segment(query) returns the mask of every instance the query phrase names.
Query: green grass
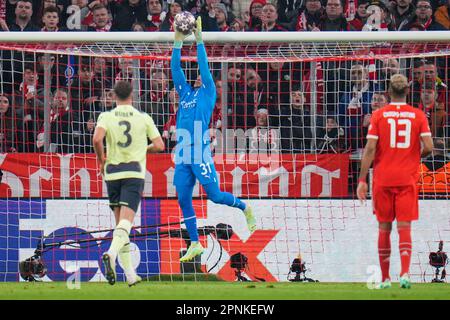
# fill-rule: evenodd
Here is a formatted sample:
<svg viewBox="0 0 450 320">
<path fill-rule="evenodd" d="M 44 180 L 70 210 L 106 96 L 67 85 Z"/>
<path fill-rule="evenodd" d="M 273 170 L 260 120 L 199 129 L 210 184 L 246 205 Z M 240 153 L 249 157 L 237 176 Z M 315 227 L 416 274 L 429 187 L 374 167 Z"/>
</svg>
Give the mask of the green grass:
<svg viewBox="0 0 450 320">
<path fill-rule="evenodd" d="M 300 299 L 317 299 L 384 300 L 399 299 L 403 300 L 416 299 L 433 299 L 450 300 L 450 284 L 414 284 L 410 290 L 400 289 L 398 283 L 393 283 L 392 289 L 378 290 L 369 290 L 365 283 L 260 283 L 200 282 L 156 282 L 152 281 L 141 283 L 134 287 L 129 288 L 125 283 L 118 283 L 112 287 L 106 283 L 81 283 L 81 288 L 69 290 L 64 282 L 30 283 L 0 283 L 0 299 L 128 299 L 137 300 L 141 299 L 200 300 L 216 300 L 251 299 L 258 300 L 273 299 L 277 300 Z"/>
</svg>

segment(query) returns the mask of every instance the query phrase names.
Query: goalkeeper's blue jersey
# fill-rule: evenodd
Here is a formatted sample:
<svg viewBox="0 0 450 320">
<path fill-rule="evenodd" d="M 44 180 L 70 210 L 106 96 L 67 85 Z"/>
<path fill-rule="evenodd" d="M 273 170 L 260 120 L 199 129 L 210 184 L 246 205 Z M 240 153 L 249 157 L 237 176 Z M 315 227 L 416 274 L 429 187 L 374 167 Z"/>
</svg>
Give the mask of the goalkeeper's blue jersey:
<svg viewBox="0 0 450 320">
<path fill-rule="evenodd" d="M 206 51 L 204 44 L 198 44 L 197 49 L 198 63 L 202 82 L 202 86 L 198 88 L 194 88 L 189 85 L 186 80 L 185 75 L 181 67 L 181 49 L 174 48 L 172 54 L 171 67 L 174 84 L 179 96 L 179 107 L 177 113 L 176 133 L 177 139 L 177 145 L 175 155 L 175 163 L 196 163 L 211 162 L 209 126 L 216 99 L 216 90 L 213 78 L 209 69 Z"/>
</svg>

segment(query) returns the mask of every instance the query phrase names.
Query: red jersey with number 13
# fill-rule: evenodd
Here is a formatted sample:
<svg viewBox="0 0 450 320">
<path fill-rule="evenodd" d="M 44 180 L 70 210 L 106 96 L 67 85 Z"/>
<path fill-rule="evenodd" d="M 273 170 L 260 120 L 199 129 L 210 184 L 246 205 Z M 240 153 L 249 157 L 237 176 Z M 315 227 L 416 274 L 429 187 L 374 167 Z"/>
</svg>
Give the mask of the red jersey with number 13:
<svg viewBox="0 0 450 320">
<path fill-rule="evenodd" d="M 416 184 L 418 180 L 420 160 L 421 156 L 421 136 L 431 136 L 430 130 L 426 116 L 422 111 L 405 103 L 392 103 L 373 112 L 367 138 L 378 139 L 373 167 L 374 171 L 373 182 L 379 186 L 400 186 Z"/>
</svg>

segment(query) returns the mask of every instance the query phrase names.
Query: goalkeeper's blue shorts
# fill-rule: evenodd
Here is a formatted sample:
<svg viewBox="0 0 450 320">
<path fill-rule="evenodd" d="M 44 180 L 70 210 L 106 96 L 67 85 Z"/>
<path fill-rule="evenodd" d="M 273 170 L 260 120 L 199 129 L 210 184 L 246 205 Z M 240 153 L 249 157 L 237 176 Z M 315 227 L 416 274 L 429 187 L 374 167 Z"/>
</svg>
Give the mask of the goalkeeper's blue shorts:
<svg viewBox="0 0 450 320">
<path fill-rule="evenodd" d="M 205 185 L 211 183 L 218 183 L 217 174 L 215 167 L 213 162 L 207 162 L 199 164 L 186 164 L 182 163 L 175 166 L 175 172 L 173 185 L 178 186 L 194 186 L 197 178 L 199 180 L 200 184 Z"/>
</svg>

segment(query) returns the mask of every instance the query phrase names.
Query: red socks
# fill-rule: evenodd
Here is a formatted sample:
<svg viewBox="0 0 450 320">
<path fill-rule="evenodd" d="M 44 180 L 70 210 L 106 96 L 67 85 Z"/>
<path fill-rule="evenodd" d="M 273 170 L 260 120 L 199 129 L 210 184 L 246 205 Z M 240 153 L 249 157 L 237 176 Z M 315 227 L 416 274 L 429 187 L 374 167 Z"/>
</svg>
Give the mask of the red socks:
<svg viewBox="0 0 450 320">
<path fill-rule="evenodd" d="M 386 279 L 390 279 L 389 273 L 390 259 L 391 249 L 390 234 L 390 230 L 379 229 L 378 246 L 379 261 L 382 273 L 382 279 L 383 283 Z M 403 266 L 403 261 L 402 264 Z"/>
<path fill-rule="evenodd" d="M 411 258 L 412 248 L 411 232 L 411 228 L 409 227 L 400 227 L 398 228 L 399 238 L 399 245 L 401 264 L 401 271 L 400 276 L 403 276 L 405 274 L 409 274 L 409 270 Z"/>
</svg>

